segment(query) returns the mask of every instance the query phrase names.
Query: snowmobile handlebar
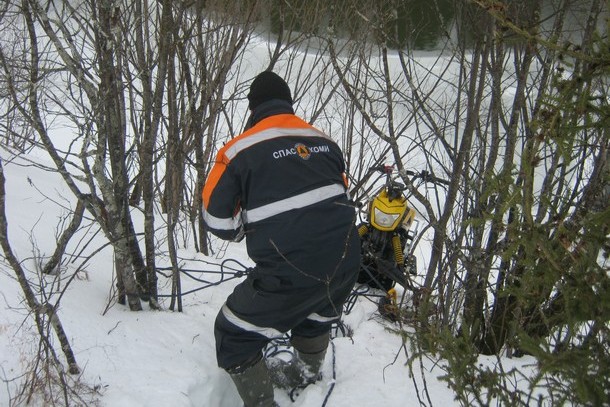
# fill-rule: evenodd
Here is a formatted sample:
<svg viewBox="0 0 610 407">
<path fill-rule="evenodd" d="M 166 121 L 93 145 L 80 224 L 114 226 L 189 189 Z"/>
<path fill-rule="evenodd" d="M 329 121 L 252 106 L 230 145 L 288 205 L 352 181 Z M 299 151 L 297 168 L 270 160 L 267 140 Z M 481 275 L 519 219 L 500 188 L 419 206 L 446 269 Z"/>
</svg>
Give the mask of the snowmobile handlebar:
<svg viewBox="0 0 610 407">
<path fill-rule="evenodd" d="M 450 183 L 449 181 L 437 177 L 431 173 L 426 170 L 423 170 L 418 173 L 409 170 L 405 170 L 405 173 L 410 176 L 414 179 L 420 179 L 424 182 L 427 182 L 437 184 L 449 185 Z"/>
</svg>

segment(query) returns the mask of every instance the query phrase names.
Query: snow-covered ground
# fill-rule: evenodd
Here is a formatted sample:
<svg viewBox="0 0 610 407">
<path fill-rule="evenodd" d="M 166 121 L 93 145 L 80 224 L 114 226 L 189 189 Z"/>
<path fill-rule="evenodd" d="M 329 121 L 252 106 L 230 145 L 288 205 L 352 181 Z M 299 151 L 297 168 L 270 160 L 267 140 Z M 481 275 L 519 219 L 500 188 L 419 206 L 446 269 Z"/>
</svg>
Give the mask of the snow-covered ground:
<svg viewBox="0 0 610 407">
<path fill-rule="evenodd" d="M 183 299 L 184 312 L 168 311 L 169 299 L 163 299 L 164 311 L 131 312 L 124 306 L 109 304 L 113 270 L 111 250 L 107 248 L 88 261 L 68 287 L 60 305 L 59 314 L 83 373 L 80 381 L 99 390 L 100 405 L 111 407 L 163 406 L 234 407 L 242 404 L 229 376 L 215 365 L 213 325 L 216 314 L 238 279 L 186 295 Z M 334 349 L 327 354 L 323 381 L 309 387 L 292 403 L 287 394 L 277 390 L 276 397 L 281 406 L 322 406 L 326 400 L 326 406 L 403 406 L 419 404 L 418 397 L 428 405 L 426 389 L 433 406 L 453 405 L 453 394 L 438 377 L 446 372 L 431 359 L 422 359 L 422 370 L 417 362 L 411 376 L 401 338 L 387 329 L 395 326 L 378 318 L 375 304 L 365 298 L 360 298 L 351 313 L 343 319 L 353 332 L 352 337 L 337 337 L 332 341 Z M 57 225 L 65 211 L 57 204 L 70 205 L 69 195 L 57 174 L 4 161 L 10 241 L 33 282 L 39 281 L 35 271 L 34 253 L 47 256 L 55 246 Z M 11 269 L 3 262 L 0 270 L 0 406 L 10 406 L 9 400 L 16 395 L 24 373 L 37 348 L 37 336 L 27 315 L 21 291 Z M 200 260 L 219 264 L 223 259 L 206 258 L 190 249 L 182 249 L 179 254 L 186 269 L 211 269 L 210 265 Z M 75 257 L 73 262 L 67 262 L 55 287 L 64 288 L 68 279 L 84 261 Z M 224 259 L 231 258 L 249 265 L 243 244 L 229 244 Z M 89 239 L 82 239 L 86 232 L 90 237 L 95 230 L 84 230 L 74 239 L 70 253 L 77 253 Z M 525 359 L 506 360 L 504 368 L 520 365 L 526 370 L 533 360 Z M 185 277 L 182 285 L 184 291 L 203 285 Z M 160 294 L 170 294 L 169 282 L 161 276 Z M 92 251 L 105 242 L 96 238 L 87 251 Z M 480 362 L 493 366 L 495 361 L 481 358 Z M 48 290 L 56 277 L 47 276 Z M 63 357 L 56 340 L 56 351 Z"/>
</svg>

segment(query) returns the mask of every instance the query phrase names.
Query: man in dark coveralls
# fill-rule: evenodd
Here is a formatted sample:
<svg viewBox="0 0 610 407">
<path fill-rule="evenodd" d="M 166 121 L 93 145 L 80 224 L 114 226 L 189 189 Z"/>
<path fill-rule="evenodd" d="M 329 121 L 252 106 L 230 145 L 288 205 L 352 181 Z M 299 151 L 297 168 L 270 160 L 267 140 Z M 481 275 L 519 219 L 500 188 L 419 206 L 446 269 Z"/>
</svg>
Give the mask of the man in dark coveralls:
<svg viewBox="0 0 610 407">
<path fill-rule="evenodd" d="M 262 356 L 262 350 L 269 341 L 290 331 L 296 360 L 285 368 L 301 367 L 297 379 L 293 373 L 289 386 L 317 380 L 326 353 L 331 325 L 340 318 L 342 307 L 356 280 L 360 261 L 359 237 L 355 228 L 355 208 L 348 195 L 343 156 L 339 147 L 329 137 L 294 114 L 291 91 L 286 82 L 273 72 L 264 71 L 252 81 L 248 97 L 251 114 L 245 131 L 221 148 L 203 190 L 204 218 L 209 231 L 223 239 L 238 240 L 245 236 L 249 256 L 256 264 L 255 269 L 236 287 L 219 312 L 215 324 L 215 333 L 218 365 L 230 374 L 246 406 L 275 406 L 273 388 L 268 368 Z"/>
</svg>

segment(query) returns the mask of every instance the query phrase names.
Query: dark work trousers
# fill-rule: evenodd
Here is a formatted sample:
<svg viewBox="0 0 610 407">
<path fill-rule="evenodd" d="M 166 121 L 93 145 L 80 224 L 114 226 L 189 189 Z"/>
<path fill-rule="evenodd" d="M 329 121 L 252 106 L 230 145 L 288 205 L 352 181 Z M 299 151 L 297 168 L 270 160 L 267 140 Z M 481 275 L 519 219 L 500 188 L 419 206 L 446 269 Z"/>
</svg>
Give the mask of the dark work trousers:
<svg viewBox="0 0 610 407">
<path fill-rule="evenodd" d="M 292 335 L 312 338 L 329 332 L 332 323 L 340 319 L 343 305 L 351 292 L 358 276 L 360 253 L 357 237 L 352 240 L 349 249 L 340 266 L 334 265 L 327 265 L 330 271 L 325 278 L 311 278 L 296 270 L 292 270 L 279 276 L 267 273 L 260 265 L 241 283 L 237 285 L 218 314 L 215 323 L 215 335 L 218 366 L 224 369 L 233 369 L 257 358 L 261 351 L 272 338 L 282 337 L 286 332 L 291 331 Z M 290 268 L 290 264 L 285 264 L 285 268 Z"/>
</svg>

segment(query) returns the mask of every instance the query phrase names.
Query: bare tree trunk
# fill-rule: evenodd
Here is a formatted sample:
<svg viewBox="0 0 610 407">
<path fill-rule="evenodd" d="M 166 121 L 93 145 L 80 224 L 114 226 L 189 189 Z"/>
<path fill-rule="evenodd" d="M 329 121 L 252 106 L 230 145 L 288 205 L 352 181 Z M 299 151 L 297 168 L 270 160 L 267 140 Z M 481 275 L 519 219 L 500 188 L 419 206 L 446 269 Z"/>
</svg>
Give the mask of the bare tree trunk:
<svg viewBox="0 0 610 407">
<path fill-rule="evenodd" d="M 172 46 L 169 53 L 168 76 L 168 119 L 166 173 L 166 178 L 164 199 L 167 210 L 167 231 L 169 255 L 172 266 L 172 295 L 169 309 L 173 310 L 177 301 L 178 311 L 182 313 L 182 300 L 180 272 L 178 261 L 175 237 L 176 233 L 176 226 L 179 220 L 182 188 L 184 159 L 182 153 L 179 125 L 177 93 L 177 79 L 175 63 L 176 47 Z"/>
<path fill-rule="evenodd" d="M 101 0 L 97 9 L 100 26 L 97 36 L 100 76 L 100 104 L 101 110 L 98 118 L 100 126 L 100 135 L 107 144 L 107 150 L 110 161 L 112 181 L 106 179 L 102 160 L 103 156 L 99 155 L 94 171 L 106 203 L 106 209 L 108 213 L 108 226 L 115 251 L 115 263 L 127 296 L 127 300 L 131 310 L 142 310 L 138 287 L 134 277 L 134 264 L 131 253 L 129 230 L 128 226 L 130 222 L 129 203 L 129 183 L 125 161 L 125 141 L 126 134 L 124 113 L 125 107 L 121 78 L 115 50 L 117 43 L 121 41 L 117 27 L 120 9 L 117 3 L 113 0 Z"/>
<path fill-rule="evenodd" d="M 57 313 L 58 304 L 40 303 L 30 285 L 21 264 L 12 251 L 8 238 L 8 222 L 6 216 L 6 199 L 4 169 L 0 160 L 0 241 L 5 257 L 8 261 L 16 276 L 26 300 L 29 309 L 33 314 L 41 339 L 45 338 L 44 334 L 46 329 L 40 316 L 45 315 L 53 328 L 68 363 L 68 372 L 71 374 L 80 374 L 80 369 L 77 363 L 66 333 Z M 53 346 L 49 341 L 45 341 L 45 346 L 54 354 Z"/>
<path fill-rule="evenodd" d="M 463 49 L 460 56 L 461 66 L 466 68 L 461 73 L 457 99 L 465 98 L 464 114 L 461 110 L 461 102 L 456 108 L 455 121 L 457 125 L 455 138 L 456 142 L 452 157 L 452 167 L 451 178 L 441 215 L 437 223 L 434 227 L 434 235 L 432 243 L 432 251 L 424 284 L 424 292 L 423 303 L 421 307 L 422 317 L 427 319 L 430 295 L 436 288 L 444 291 L 444 287 L 435 287 L 435 279 L 443 279 L 447 271 L 442 269 L 442 258 L 445 251 L 445 243 L 450 220 L 454 215 L 460 194 L 460 190 L 465 173 L 469 172 L 471 150 L 477 127 L 479 123 L 479 116 L 482 105 L 488 70 L 487 62 L 491 48 L 484 40 L 475 42 L 473 49 L 468 53 Z M 477 317 L 479 310 L 466 305 L 464 318 L 469 321 L 481 319 Z M 463 128 L 460 127 L 461 114 L 465 115 Z M 467 287 L 465 303 L 469 303 L 468 298 L 469 292 Z M 453 243 L 458 236 L 451 236 Z M 445 255 L 450 258 L 454 256 L 450 253 Z M 472 287 L 480 292 L 480 287 L 477 283 L 478 288 Z M 465 89 L 461 89 L 461 81 Z"/>
<path fill-rule="evenodd" d="M 138 65 L 141 66 L 145 75 L 142 79 L 144 90 L 143 94 L 144 136 L 141 148 L 141 161 L 140 182 L 143 186 L 144 209 L 145 223 L 145 242 L 148 290 L 152 306 L 157 307 L 158 297 L 156 267 L 155 221 L 154 212 L 155 207 L 154 178 L 154 160 L 157 136 L 162 116 L 168 60 L 169 47 L 172 37 L 172 2 L 168 0 L 162 1 L 162 8 L 161 23 L 159 31 L 159 49 L 155 91 L 150 82 L 150 66 L 156 62 L 147 59 L 148 50 L 142 34 L 142 27 L 147 27 L 149 19 L 148 15 L 149 6 L 147 0 L 139 0 L 137 4 L 138 12 L 141 16 L 136 43 L 138 59 Z"/>
<path fill-rule="evenodd" d="M 42 270 L 43 274 L 53 274 L 58 268 L 67 246 L 70 240 L 81 224 L 85 208 L 85 202 L 78 200 L 70 223 L 66 229 L 62 233 L 57 243 L 56 249 L 52 255 L 47 261 Z"/>
</svg>

